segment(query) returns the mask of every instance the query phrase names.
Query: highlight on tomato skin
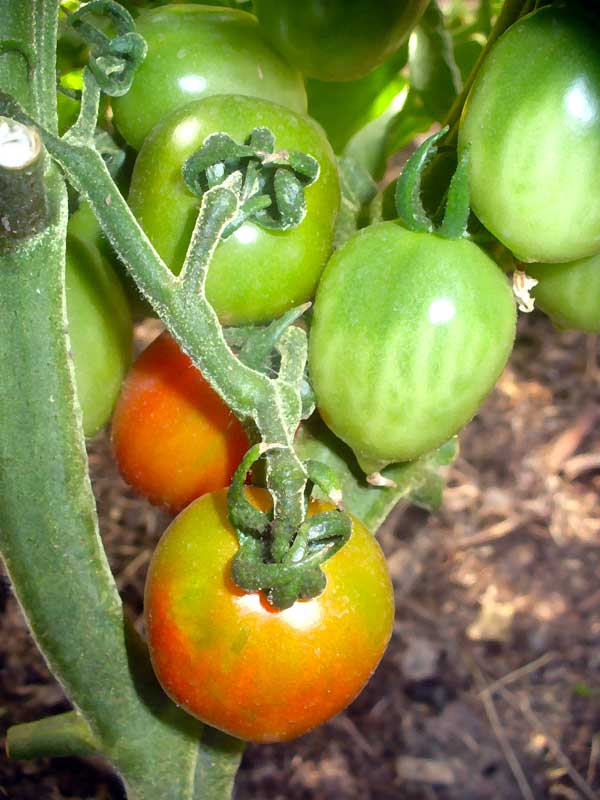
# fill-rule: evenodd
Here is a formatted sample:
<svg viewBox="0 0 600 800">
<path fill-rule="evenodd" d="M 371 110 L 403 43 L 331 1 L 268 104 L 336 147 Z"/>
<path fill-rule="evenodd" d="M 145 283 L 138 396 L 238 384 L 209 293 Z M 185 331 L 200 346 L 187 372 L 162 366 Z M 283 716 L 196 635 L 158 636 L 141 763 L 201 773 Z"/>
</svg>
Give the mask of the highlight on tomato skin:
<svg viewBox="0 0 600 800">
<path fill-rule="evenodd" d="M 145 617 L 151 658 L 158 680 L 173 701 L 206 723 L 239 738 L 257 742 L 275 742 L 295 739 L 338 713 L 358 695 L 379 663 L 391 636 L 394 614 L 393 590 L 383 554 L 374 536 L 355 518 L 349 542 L 323 565 L 328 580 L 323 594 L 309 601 L 297 601 L 292 607 L 280 612 L 269 606 L 261 593 L 245 593 L 233 585 L 229 570 L 239 544 L 228 519 L 226 489 L 206 495 L 188 506 L 172 523 L 161 540 L 150 564 L 145 593 Z M 253 503 L 265 511 L 271 504 L 267 491 L 251 487 L 245 490 Z M 310 514 L 332 509 L 331 504 L 311 501 Z"/>
<path fill-rule="evenodd" d="M 118 467 L 125 481 L 156 505 L 162 505 L 175 513 L 203 494 L 227 486 L 248 447 L 248 440 L 241 424 L 170 335 L 165 332 L 152 342 L 134 363 L 123 385 L 113 418 L 112 431 L 113 450 Z"/>
</svg>

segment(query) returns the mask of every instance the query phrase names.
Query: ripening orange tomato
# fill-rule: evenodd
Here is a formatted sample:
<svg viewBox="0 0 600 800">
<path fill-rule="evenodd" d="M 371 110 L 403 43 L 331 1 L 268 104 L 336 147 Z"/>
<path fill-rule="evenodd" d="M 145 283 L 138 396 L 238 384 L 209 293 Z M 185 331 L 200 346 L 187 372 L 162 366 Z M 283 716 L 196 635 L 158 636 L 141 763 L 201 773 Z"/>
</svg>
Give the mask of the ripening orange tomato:
<svg viewBox="0 0 600 800">
<path fill-rule="evenodd" d="M 238 738 L 259 742 L 285 741 L 301 735 L 338 713 L 356 697 L 373 673 L 385 650 L 393 628 L 394 596 L 384 557 L 374 536 L 355 518 L 349 541 L 322 566 L 328 581 L 322 594 L 279 611 L 268 604 L 262 593 L 247 593 L 235 587 L 230 576 L 230 567 L 239 545 L 227 515 L 227 492 L 223 489 L 196 500 L 177 517 L 163 535 L 150 565 L 145 592 L 145 617 L 151 658 L 158 680 L 174 702 L 199 719 Z M 264 511 L 270 507 L 270 496 L 264 489 L 246 488 L 248 498 Z M 309 515 L 333 509 L 329 504 L 311 501 Z"/>
<path fill-rule="evenodd" d="M 163 505 L 175 513 L 203 494 L 227 486 L 249 445 L 243 427 L 172 337 L 164 332 L 137 358 L 125 381 L 113 416 L 112 435 L 113 449 L 118 466 L 125 480 L 154 504 Z"/>
</svg>

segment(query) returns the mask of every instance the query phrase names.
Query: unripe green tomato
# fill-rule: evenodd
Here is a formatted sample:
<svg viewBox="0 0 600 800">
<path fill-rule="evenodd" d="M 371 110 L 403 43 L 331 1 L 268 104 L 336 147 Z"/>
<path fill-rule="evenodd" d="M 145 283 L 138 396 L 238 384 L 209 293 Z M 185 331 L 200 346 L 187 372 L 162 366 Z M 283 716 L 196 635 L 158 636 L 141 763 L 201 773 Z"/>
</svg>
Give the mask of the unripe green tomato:
<svg viewBox="0 0 600 800">
<path fill-rule="evenodd" d="M 137 71 L 131 88 L 126 94 L 112 101 L 115 125 L 129 144 L 137 150 L 156 124 L 172 112 L 195 100 L 217 94 L 237 94 L 269 99 L 300 113 L 306 113 L 306 94 L 301 74 L 286 63 L 264 38 L 253 15 L 233 9 L 195 5 L 175 5 L 142 12 L 136 20 L 136 29 L 146 40 L 148 47 L 147 57 Z"/>
<path fill-rule="evenodd" d="M 600 253 L 593 256 L 562 264 L 539 264 L 527 265 L 526 273 L 540 282 L 530 291 L 535 299 L 535 305 L 546 313 L 559 327 L 593 333 L 600 333 Z"/>
<path fill-rule="evenodd" d="M 335 157 L 323 132 L 316 123 L 281 106 L 256 98 L 220 95 L 195 102 L 174 113 L 155 128 L 140 152 L 134 168 L 129 197 L 130 206 L 166 264 L 177 274 L 181 269 L 197 217 L 200 201 L 187 187 L 182 176 L 183 163 L 199 149 L 210 134 L 223 131 L 239 142 L 245 141 L 255 127 L 266 126 L 274 133 L 276 149 L 298 150 L 313 156 L 320 163 L 320 174 L 316 181 L 305 189 L 306 216 L 300 224 L 288 231 L 272 231 L 248 221 L 218 246 L 210 265 L 207 278 L 207 297 L 224 324 L 242 324 L 270 320 L 311 297 L 332 247 L 334 225 L 339 205 L 339 181 Z"/>
<path fill-rule="evenodd" d="M 128 303 L 119 279 L 107 260 L 102 257 L 97 249 L 81 240 L 78 236 L 70 235 L 67 240 L 66 281 L 67 315 L 78 397 L 82 411 L 85 436 L 92 436 L 108 422 L 119 393 L 120 387 L 131 360 L 132 348 L 132 323 Z"/>
<path fill-rule="evenodd" d="M 433 234 L 408 232 L 395 222 L 382 222 L 361 230 L 333 255 L 325 270 L 317 292 L 309 343 L 309 368 L 319 410 L 326 424 L 352 448 L 366 472 L 376 471 L 389 463 L 413 459 L 447 441 L 471 419 L 505 367 L 514 342 L 516 310 L 510 287 L 504 274 L 476 245 L 466 240 L 447 240 Z"/>
<path fill-rule="evenodd" d="M 469 177 L 472 208 L 486 227 L 523 262 L 566 262 L 600 252 L 600 25 L 570 7 L 545 7 L 519 20 L 502 36 L 482 65 L 465 106 L 459 132 L 459 151 L 470 145 Z"/>
<path fill-rule="evenodd" d="M 360 78 L 385 61 L 398 49 L 419 20 L 427 4 L 427 0 L 302 0 L 255 0 L 254 6 L 261 26 L 273 44 L 285 58 L 309 76 L 324 81 L 348 81 Z"/>
</svg>

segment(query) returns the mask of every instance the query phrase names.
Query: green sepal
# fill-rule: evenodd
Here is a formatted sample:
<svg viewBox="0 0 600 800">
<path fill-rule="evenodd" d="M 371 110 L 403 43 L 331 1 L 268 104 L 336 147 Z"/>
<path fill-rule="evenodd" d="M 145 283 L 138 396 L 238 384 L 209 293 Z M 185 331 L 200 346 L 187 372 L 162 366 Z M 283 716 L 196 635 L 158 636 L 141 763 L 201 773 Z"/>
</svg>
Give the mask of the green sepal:
<svg viewBox="0 0 600 800">
<path fill-rule="evenodd" d="M 247 366 L 267 374 L 273 374 L 274 366 L 271 358 L 280 339 L 288 327 L 298 320 L 308 308 L 310 304 L 303 304 L 292 309 L 265 326 L 246 326 L 225 329 L 225 335 L 228 342 L 237 354 L 238 358 Z"/>
<path fill-rule="evenodd" d="M 423 171 L 437 151 L 437 143 L 449 132 L 446 126 L 431 136 L 422 143 L 408 160 L 396 184 L 395 204 L 399 218 L 405 227 L 414 232 L 433 232 L 433 223 L 422 205 L 421 196 L 421 180 Z"/>
<path fill-rule="evenodd" d="M 467 234 L 467 230 L 470 214 L 470 205 L 468 173 L 470 157 L 470 146 L 468 145 L 462 152 L 458 165 L 449 186 L 444 216 L 441 225 L 437 228 L 436 234 L 445 238 L 452 239 L 464 238 Z"/>
<path fill-rule="evenodd" d="M 94 144 L 96 149 L 101 155 L 105 163 L 110 174 L 114 177 L 119 172 L 125 161 L 126 153 L 115 141 L 111 135 L 105 129 L 97 128 L 94 134 Z"/>
<path fill-rule="evenodd" d="M 228 134 L 217 132 L 207 137 L 202 147 L 185 162 L 182 170 L 183 178 L 190 191 L 201 198 L 208 189 L 223 183 L 233 174 L 239 172 L 242 180 L 241 195 L 243 201 L 238 214 L 224 232 L 226 238 L 248 220 L 270 230 L 288 230 L 296 226 L 304 219 L 306 212 L 304 188 L 312 184 L 319 176 L 319 163 L 310 155 L 294 151 L 275 151 L 275 140 L 271 131 L 263 127 L 257 127 L 252 132 L 244 144 L 237 143 Z"/>
<path fill-rule="evenodd" d="M 69 25 L 91 46 L 88 66 L 102 91 L 107 95 L 116 97 L 121 96 L 129 90 L 135 73 L 147 54 L 147 45 L 142 36 L 135 32 L 135 25 L 132 17 L 126 9 L 114 0 L 91 0 L 68 17 Z M 94 15 L 105 15 L 109 17 L 115 28 L 117 35 L 111 38 L 85 20 Z"/>
<path fill-rule="evenodd" d="M 377 185 L 369 173 L 359 162 L 348 156 L 342 156 L 338 160 L 341 194 L 341 204 L 336 223 L 334 239 L 334 248 L 339 248 L 361 227 L 366 209 L 377 193 Z"/>
<path fill-rule="evenodd" d="M 342 488 L 342 482 L 339 473 L 329 465 L 323 462 L 312 459 L 308 459 L 304 464 L 310 483 L 317 486 L 325 496 L 333 502 L 340 504 L 343 495 Z"/>
<path fill-rule="evenodd" d="M 245 480 L 252 467 L 261 457 L 265 451 L 265 445 L 257 444 L 249 449 L 236 470 L 232 479 L 227 498 L 228 515 L 231 523 L 239 537 L 240 533 L 256 537 L 261 537 L 267 533 L 272 519 L 272 515 L 264 513 L 251 504 L 247 498 L 244 489 Z"/>
</svg>

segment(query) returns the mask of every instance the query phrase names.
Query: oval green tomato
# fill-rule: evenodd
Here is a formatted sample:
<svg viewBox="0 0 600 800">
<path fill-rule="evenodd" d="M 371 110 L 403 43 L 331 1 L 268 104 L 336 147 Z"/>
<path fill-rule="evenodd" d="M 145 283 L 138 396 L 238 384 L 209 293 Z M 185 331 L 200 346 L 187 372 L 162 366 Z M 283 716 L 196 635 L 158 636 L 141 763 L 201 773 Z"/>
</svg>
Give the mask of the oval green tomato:
<svg viewBox="0 0 600 800">
<path fill-rule="evenodd" d="M 375 471 L 388 463 L 414 459 L 450 438 L 471 419 L 501 373 L 511 352 L 515 331 L 515 306 L 507 279 L 498 267 L 474 244 L 465 240 L 446 240 L 431 234 L 409 232 L 393 222 L 384 222 L 364 228 L 335 253 L 327 266 L 317 292 L 309 344 L 309 367 L 319 409 L 327 425 L 353 449 L 365 471 Z"/>
<path fill-rule="evenodd" d="M 119 131 L 132 147 L 139 149 L 152 128 L 168 114 L 197 99 L 218 94 L 240 94 L 272 100 L 303 114 L 306 110 L 306 96 L 302 76 L 285 62 L 264 38 L 253 15 L 234 9 L 192 5 L 176 5 L 143 12 L 136 21 L 136 29 L 146 40 L 148 47 L 146 58 L 136 73 L 131 89 L 124 95 L 113 100 L 114 121 Z"/>
<path fill-rule="evenodd" d="M 189 191 L 182 178 L 182 164 L 200 148 L 207 136 L 218 131 L 226 132 L 237 141 L 245 141 L 255 127 L 266 126 L 274 133 L 276 149 L 295 149 L 311 155 L 320 163 L 320 173 L 316 182 L 305 189 L 306 216 L 298 226 L 287 231 L 268 230 L 247 222 L 219 245 L 211 262 L 207 278 L 207 296 L 224 324 L 238 324 L 267 321 L 312 297 L 324 265 L 331 252 L 334 225 L 339 205 L 339 182 L 335 157 L 321 129 L 316 123 L 281 106 L 260 99 L 237 96 L 214 96 L 191 104 L 173 114 L 156 127 L 144 145 L 135 164 L 129 195 L 130 206 L 164 261 L 177 274 L 181 269 L 199 209 L 199 199 Z"/>
<path fill-rule="evenodd" d="M 500 38 L 481 68 L 464 109 L 459 136 L 459 149 L 471 147 L 470 184 L 472 208 L 486 227 L 522 261 L 564 262 L 600 252 L 600 42 L 600 28 L 590 20 L 566 8 L 545 7 L 519 21 Z"/>
<path fill-rule="evenodd" d="M 427 0 L 324 0 L 255 0 L 254 5 L 261 26 L 274 45 L 289 61 L 311 77 L 327 81 L 343 81 L 361 78 L 388 58 L 397 50 L 417 23 L 427 5 Z"/>
<path fill-rule="evenodd" d="M 128 303 L 119 279 L 109 263 L 103 258 L 95 247 L 86 244 L 78 236 L 72 235 L 67 239 L 66 280 L 67 315 L 77 390 L 83 417 L 84 434 L 90 437 L 108 422 L 119 393 L 120 387 L 131 360 L 132 348 L 132 324 Z"/>
<path fill-rule="evenodd" d="M 539 281 L 532 291 L 536 306 L 542 310 L 560 327 L 592 333 L 600 333 L 600 253 L 593 256 L 562 264 L 533 264 L 526 267 L 526 273 Z"/>
</svg>

